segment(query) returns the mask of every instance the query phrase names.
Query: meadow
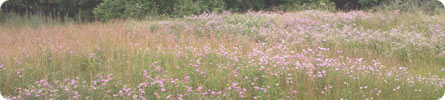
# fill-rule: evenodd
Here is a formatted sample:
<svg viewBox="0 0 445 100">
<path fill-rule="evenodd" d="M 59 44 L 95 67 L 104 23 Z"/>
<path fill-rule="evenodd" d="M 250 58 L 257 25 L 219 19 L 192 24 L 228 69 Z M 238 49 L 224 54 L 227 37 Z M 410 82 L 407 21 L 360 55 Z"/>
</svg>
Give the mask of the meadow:
<svg viewBox="0 0 445 100">
<path fill-rule="evenodd" d="M 141 100 L 230 100 L 234 99 L 261 100 L 406 100 L 436 100 L 445 93 L 445 13 L 430 15 L 416 12 L 402 13 L 397 11 L 377 12 L 354 11 L 348 12 L 333 12 L 313 10 L 295 12 L 249 12 L 241 14 L 235 13 L 208 13 L 180 18 L 174 18 L 143 20 L 117 20 L 105 23 L 101 22 L 62 24 L 43 24 L 23 23 L 19 25 L 0 24 L 0 90 L 4 97 L 11 99 L 62 100 L 124 100 L 128 99 Z"/>
</svg>

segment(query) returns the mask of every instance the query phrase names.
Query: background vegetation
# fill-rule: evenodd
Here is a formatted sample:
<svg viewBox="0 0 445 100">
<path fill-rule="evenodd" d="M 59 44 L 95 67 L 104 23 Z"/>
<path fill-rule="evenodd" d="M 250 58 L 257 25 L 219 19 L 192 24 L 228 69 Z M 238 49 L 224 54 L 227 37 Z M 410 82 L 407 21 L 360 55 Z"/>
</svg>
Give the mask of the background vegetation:
<svg viewBox="0 0 445 100">
<path fill-rule="evenodd" d="M 11 0 L 6 2 L 2 8 L 5 13 L 16 13 L 21 15 L 32 14 L 38 14 L 53 17 L 57 17 L 63 20 L 69 18 L 79 20 L 101 20 L 103 21 L 116 18 L 132 18 L 141 19 L 155 16 L 176 17 L 181 17 L 185 15 L 200 14 L 206 12 L 219 12 L 223 11 L 244 12 L 251 10 L 255 11 L 262 10 L 285 11 L 303 10 L 308 9 L 341 10 L 345 11 L 361 9 L 362 10 L 400 10 L 402 11 L 417 10 L 427 11 L 428 13 L 437 11 L 437 8 L 441 8 L 443 6 L 436 0 Z"/>
</svg>

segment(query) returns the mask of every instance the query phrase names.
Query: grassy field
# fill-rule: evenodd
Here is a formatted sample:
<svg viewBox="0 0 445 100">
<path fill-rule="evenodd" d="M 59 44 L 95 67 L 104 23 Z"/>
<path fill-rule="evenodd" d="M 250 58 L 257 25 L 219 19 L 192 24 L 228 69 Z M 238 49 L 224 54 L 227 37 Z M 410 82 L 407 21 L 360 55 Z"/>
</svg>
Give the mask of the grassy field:
<svg viewBox="0 0 445 100">
<path fill-rule="evenodd" d="M 5 97 L 12 99 L 38 99 L 71 100 L 79 99 L 106 100 L 119 100 L 130 99 L 147 100 L 162 99 L 195 100 L 200 99 L 211 100 L 226 99 L 270 100 L 287 99 L 296 100 L 366 100 L 435 100 L 442 96 L 445 90 L 445 14 L 431 15 L 416 13 L 383 12 L 375 13 L 357 11 L 349 12 L 330 12 L 310 10 L 290 13 L 250 12 L 243 14 L 222 13 L 218 14 L 213 13 L 175 19 L 153 20 L 124 20 L 105 23 L 100 22 L 77 24 L 42 24 L 0 25 L 0 90 Z"/>
</svg>

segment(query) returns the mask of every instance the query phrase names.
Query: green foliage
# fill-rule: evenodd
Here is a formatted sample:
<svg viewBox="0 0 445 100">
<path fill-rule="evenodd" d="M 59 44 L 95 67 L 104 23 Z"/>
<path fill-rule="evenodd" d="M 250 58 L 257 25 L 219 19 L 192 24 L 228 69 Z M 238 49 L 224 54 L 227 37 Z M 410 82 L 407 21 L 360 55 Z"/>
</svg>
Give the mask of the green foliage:
<svg viewBox="0 0 445 100">
<path fill-rule="evenodd" d="M 401 12 L 406 12 L 421 11 L 427 13 L 435 13 L 439 11 L 441 9 L 443 9 L 442 4 L 437 0 L 381 0 L 379 5 L 372 8 L 373 9 L 381 11 L 396 10 L 403 11 Z"/>
<path fill-rule="evenodd" d="M 157 9 L 153 8 L 151 3 L 150 0 L 129 0 L 125 6 L 125 9 L 126 7 L 124 14 L 128 16 L 128 17 L 135 18 L 144 18 L 144 17 L 149 15 L 155 13 Z"/>
<path fill-rule="evenodd" d="M 334 6 L 338 10 L 342 10 L 346 11 L 353 10 L 388 10 L 415 11 L 436 12 L 443 6 L 436 0 L 11 0 L 6 2 L 2 9 L 4 12 L 8 13 L 13 12 L 21 15 L 28 14 L 42 14 L 49 17 L 56 18 L 60 18 L 64 21 L 64 17 L 68 17 L 72 19 L 85 20 L 100 20 L 104 21 L 116 18 L 128 18 L 141 19 L 154 16 L 180 17 L 188 15 L 199 14 L 206 12 L 220 12 L 226 10 L 236 12 L 246 12 L 250 10 L 258 11 L 259 10 L 286 11 L 305 10 L 309 9 L 326 10 L 334 10 Z"/>
<path fill-rule="evenodd" d="M 337 9 L 342 10 L 347 10 L 364 9 L 383 10 L 383 11 L 390 10 L 411 11 L 409 12 L 420 10 L 420 11 L 424 11 L 428 13 L 431 12 L 435 12 L 442 7 L 441 3 L 437 0 L 329 0 L 335 3 Z"/>
<path fill-rule="evenodd" d="M 123 13 L 125 12 L 125 7 L 126 3 L 125 0 L 105 0 L 104 2 L 99 5 L 94 9 L 94 13 L 97 18 L 101 20 L 107 20 L 113 18 L 121 18 L 125 17 Z"/>
<path fill-rule="evenodd" d="M 278 5 L 277 9 L 280 10 L 285 11 L 300 10 L 313 9 L 330 10 L 334 10 L 335 5 L 330 1 L 328 0 L 286 0 L 285 2 L 279 5 Z"/>
<path fill-rule="evenodd" d="M 159 8 L 156 10 L 155 10 L 157 14 L 164 15 L 169 15 L 173 13 L 174 11 L 174 7 L 176 4 L 178 0 L 151 0 L 153 4 L 154 9 L 155 8 Z"/>
<path fill-rule="evenodd" d="M 114 18 L 144 18 L 148 16 L 155 15 L 161 15 L 174 16 L 179 17 L 188 15 L 199 14 L 206 12 L 221 12 L 227 10 L 238 12 L 245 12 L 249 10 L 291 10 L 314 9 L 332 9 L 333 7 L 332 3 L 328 0 L 106 0 L 96 8 L 95 11 L 96 17 L 101 20 L 106 20 Z"/>
<path fill-rule="evenodd" d="M 177 16 L 191 15 L 194 14 L 200 14 L 204 12 L 220 12 L 224 10 L 225 10 L 225 3 L 221 0 L 178 0 L 178 1 L 174 7 L 174 11 L 173 14 Z"/>
<path fill-rule="evenodd" d="M 105 0 L 104 2 L 97 6 L 94 10 L 94 14 L 95 14 L 97 19 L 104 21 L 115 18 L 133 18 L 140 19 L 155 13 L 157 12 L 155 7 L 152 7 L 153 4 L 150 1 L 152 0 Z"/>
<path fill-rule="evenodd" d="M 15 13 L 11 13 L 5 14 L 0 12 L 0 27 L 25 27 L 38 28 L 42 26 L 48 26 L 61 25 L 65 25 L 74 23 L 74 19 L 66 17 L 58 17 L 54 18 L 48 17 L 45 15 L 41 13 L 31 14 L 25 14 L 23 15 Z M 63 18 L 63 22 L 62 20 Z"/>
<path fill-rule="evenodd" d="M 47 16 L 56 17 L 64 17 L 66 16 L 74 18 L 78 18 L 81 20 L 92 20 L 94 19 L 94 15 L 92 12 L 96 5 L 102 2 L 101 0 L 10 0 L 6 2 L 5 3 L 2 8 L 7 12 L 12 12 L 24 15 L 25 13 L 29 13 L 33 14 L 42 13 Z"/>
<path fill-rule="evenodd" d="M 98 6 L 94 11 L 95 14 L 98 19 L 104 21 L 115 18 L 134 18 L 138 19 L 145 18 L 148 16 L 157 15 L 162 15 L 181 16 L 195 14 L 200 14 L 206 12 L 212 12 L 214 11 L 219 12 L 225 10 L 225 3 L 221 0 L 106 0 Z"/>
<path fill-rule="evenodd" d="M 229 9 L 233 11 L 238 11 L 243 12 L 249 10 L 258 10 L 265 9 L 267 7 L 267 3 L 269 2 L 265 2 L 268 0 L 224 0 L 227 4 Z M 280 1 L 274 1 L 276 2 L 272 3 L 273 4 Z"/>
</svg>

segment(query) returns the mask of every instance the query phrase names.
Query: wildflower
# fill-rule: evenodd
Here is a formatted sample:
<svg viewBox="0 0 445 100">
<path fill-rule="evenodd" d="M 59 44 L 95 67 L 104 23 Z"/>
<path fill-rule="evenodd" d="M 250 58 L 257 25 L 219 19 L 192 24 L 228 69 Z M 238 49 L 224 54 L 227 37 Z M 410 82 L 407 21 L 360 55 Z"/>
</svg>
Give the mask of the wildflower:
<svg viewBox="0 0 445 100">
<path fill-rule="evenodd" d="M 192 92 L 192 87 L 190 87 L 186 86 L 187 90 L 187 94 L 188 93 Z"/>
<path fill-rule="evenodd" d="M 294 95 L 298 93 L 298 91 L 292 91 L 291 94 Z"/>
<path fill-rule="evenodd" d="M 90 54 L 89 58 L 93 59 L 97 59 L 98 58 L 96 54 L 94 53 L 90 53 Z"/>
<path fill-rule="evenodd" d="M 183 95 L 181 93 L 178 98 L 177 96 L 177 99 L 179 100 L 183 100 Z"/>
<path fill-rule="evenodd" d="M 6 67 L 4 67 L 1 63 L 0 66 L 0 70 L 2 70 L 6 71 Z"/>
<path fill-rule="evenodd" d="M 344 52 L 342 51 L 337 51 L 338 54 L 342 54 Z"/>
<path fill-rule="evenodd" d="M 203 86 L 199 86 L 201 87 L 198 87 L 196 91 L 199 92 L 202 90 Z"/>
<path fill-rule="evenodd" d="M 256 90 L 259 90 L 261 88 L 257 86 L 254 86 L 255 91 Z"/>
<path fill-rule="evenodd" d="M 239 84 L 236 82 L 234 83 L 232 83 L 232 87 L 235 87 Z"/>
</svg>

